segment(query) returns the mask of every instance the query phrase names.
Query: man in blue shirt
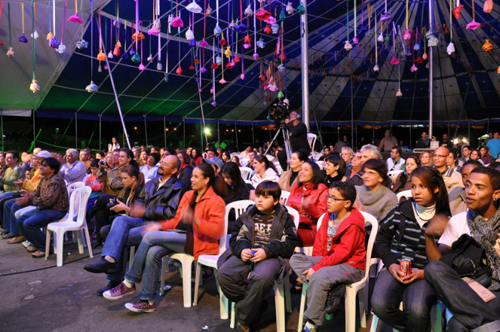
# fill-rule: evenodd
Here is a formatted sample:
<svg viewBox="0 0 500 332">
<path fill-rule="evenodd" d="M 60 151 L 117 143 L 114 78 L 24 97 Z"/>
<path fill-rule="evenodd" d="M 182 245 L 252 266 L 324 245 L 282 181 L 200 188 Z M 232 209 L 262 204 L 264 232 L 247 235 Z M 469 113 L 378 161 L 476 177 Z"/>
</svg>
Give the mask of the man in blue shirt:
<svg viewBox="0 0 500 332">
<path fill-rule="evenodd" d="M 497 131 L 498 132 L 494 132 L 493 139 L 488 140 L 487 145 L 490 151 L 490 153 L 494 160 L 496 160 L 497 159 L 500 152 L 500 145 L 499 132 Z"/>
</svg>

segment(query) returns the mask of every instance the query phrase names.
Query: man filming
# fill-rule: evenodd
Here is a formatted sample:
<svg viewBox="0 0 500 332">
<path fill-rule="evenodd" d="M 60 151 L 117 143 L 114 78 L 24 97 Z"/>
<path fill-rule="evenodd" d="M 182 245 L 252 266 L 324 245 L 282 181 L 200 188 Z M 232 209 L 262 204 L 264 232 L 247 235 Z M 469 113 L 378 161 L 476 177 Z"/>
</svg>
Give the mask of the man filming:
<svg viewBox="0 0 500 332">
<path fill-rule="evenodd" d="M 307 133 L 308 129 L 304 123 L 300 122 L 299 115 L 297 111 L 292 111 L 288 119 L 285 119 L 285 123 L 286 123 L 289 130 L 291 148 L 293 152 L 297 151 L 301 151 L 309 156 L 311 149 L 308 142 L 307 137 Z"/>
</svg>

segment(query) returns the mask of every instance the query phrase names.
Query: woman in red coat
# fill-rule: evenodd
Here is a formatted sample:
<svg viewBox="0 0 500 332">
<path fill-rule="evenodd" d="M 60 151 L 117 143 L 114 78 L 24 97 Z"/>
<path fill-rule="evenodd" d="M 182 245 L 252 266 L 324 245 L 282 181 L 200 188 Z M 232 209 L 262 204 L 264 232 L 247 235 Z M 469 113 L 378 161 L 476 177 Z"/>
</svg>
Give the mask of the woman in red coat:
<svg viewBox="0 0 500 332">
<path fill-rule="evenodd" d="M 158 282 L 160 274 L 162 258 L 172 252 L 180 252 L 192 255 L 196 261 L 201 254 L 219 254 L 218 238 L 222 235 L 223 231 L 225 204 L 223 200 L 213 189 L 213 183 L 221 177 L 216 177 L 212 166 L 204 163 L 197 166 L 193 171 L 191 179 L 192 190 L 187 192 L 183 197 L 180 203 L 176 214 L 172 219 L 148 224 L 143 231 L 144 236 L 123 282 L 116 287 L 103 293 L 104 297 L 110 300 L 116 300 L 135 292 L 135 284 L 142 282 L 142 288 L 139 302 L 125 304 L 126 309 L 136 312 L 151 312 L 155 311 L 154 301 L 159 287 Z"/>
<path fill-rule="evenodd" d="M 298 235 L 298 247 L 313 246 L 316 234 L 316 226 L 318 218 L 327 211 L 327 200 L 328 190 L 327 186 L 322 183 L 323 179 L 323 175 L 318 165 L 311 161 L 305 161 L 302 165 L 298 175 L 299 180 L 299 184 L 294 184 L 291 189 L 291 193 L 286 205 L 295 208 L 300 213 L 300 223 L 297 231 Z"/>
</svg>

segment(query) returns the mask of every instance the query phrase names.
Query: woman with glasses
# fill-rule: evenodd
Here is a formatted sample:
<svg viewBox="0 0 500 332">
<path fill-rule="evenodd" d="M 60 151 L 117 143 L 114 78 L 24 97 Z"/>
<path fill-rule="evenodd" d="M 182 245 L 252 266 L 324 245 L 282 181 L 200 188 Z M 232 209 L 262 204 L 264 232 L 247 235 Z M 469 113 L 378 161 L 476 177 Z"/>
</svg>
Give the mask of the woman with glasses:
<svg viewBox="0 0 500 332">
<path fill-rule="evenodd" d="M 356 186 L 357 194 L 357 198 L 354 207 L 361 211 L 365 211 L 377 218 L 380 222 L 397 204 L 397 197 L 389 188 L 390 184 L 390 180 L 387 174 L 387 167 L 385 161 L 378 159 L 368 159 L 363 165 L 363 173 L 362 177 L 364 185 Z"/>
<path fill-rule="evenodd" d="M 372 297 L 372 308 L 374 312 L 381 320 L 395 329 L 419 332 L 430 331 L 430 309 L 437 303 L 437 298 L 424 278 L 424 269 L 428 262 L 426 247 L 425 231 L 429 221 L 437 214 L 451 215 L 448 200 L 447 190 L 444 182 L 438 171 L 430 167 L 422 167 L 414 170 L 411 175 L 411 182 L 412 198 L 397 205 L 390 213 L 381 224 L 375 243 L 375 247 L 384 264 L 384 269 L 379 273 Z M 412 269 L 407 273 L 400 268 L 400 263 L 402 259 L 410 260 Z M 401 302 L 404 309 L 400 310 Z"/>
</svg>

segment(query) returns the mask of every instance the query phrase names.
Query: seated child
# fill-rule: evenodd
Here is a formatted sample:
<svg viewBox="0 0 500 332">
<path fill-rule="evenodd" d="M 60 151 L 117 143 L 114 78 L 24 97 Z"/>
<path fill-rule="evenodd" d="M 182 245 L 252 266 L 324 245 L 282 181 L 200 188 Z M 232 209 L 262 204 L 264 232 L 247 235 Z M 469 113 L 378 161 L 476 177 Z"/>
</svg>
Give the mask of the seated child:
<svg viewBox="0 0 500 332">
<path fill-rule="evenodd" d="M 272 288 L 276 279 L 285 275 L 285 259 L 290 258 L 297 243 L 297 237 L 294 223 L 285 206 L 279 204 L 281 190 L 278 183 L 270 181 L 263 181 L 255 188 L 256 204 L 252 206 L 236 220 L 231 233 L 230 248 L 220 258 L 218 262 L 218 279 L 220 287 L 228 299 L 237 303 L 237 331 L 250 331 L 251 326 L 258 322 L 262 305 L 266 295 Z"/>
<path fill-rule="evenodd" d="M 302 283 L 308 283 L 307 296 L 307 308 L 304 313 L 305 324 L 303 331 L 310 332 L 316 331 L 318 326 L 322 325 L 326 313 L 332 313 L 344 295 L 346 285 L 361 280 L 364 275 L 366 257 L 365 240 L 365 222 L 361 212 L 351 207 L 356 198 L 356 188 L 349 182 L 336 181 L 330 185 L 327 207 L 329 214 L 325 215 L 317 232 L 313 249 L 313 256 L 307 256 L 303 254 L 296 254 L 291 257 L 290 264 L 295 273 L 299 276 L 298 281 Z"/>
<path fill-rule="evenodd" d="M 98 165 L 99 160 L 95 159 L 92 159 L 90 165 L 91 173 L 87 175 L 85 181 L 85 185 L 91 187 L 92 191 L 88 201 L 87 207 L 87 211 L 91 211 L 90 210 L 95 203 L 95 202 L 99 197 L 102 193 L 103 183 L 99 181 L 97 173 L 99 169 L 99 163 Z"/>
</svg>

